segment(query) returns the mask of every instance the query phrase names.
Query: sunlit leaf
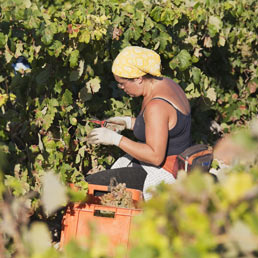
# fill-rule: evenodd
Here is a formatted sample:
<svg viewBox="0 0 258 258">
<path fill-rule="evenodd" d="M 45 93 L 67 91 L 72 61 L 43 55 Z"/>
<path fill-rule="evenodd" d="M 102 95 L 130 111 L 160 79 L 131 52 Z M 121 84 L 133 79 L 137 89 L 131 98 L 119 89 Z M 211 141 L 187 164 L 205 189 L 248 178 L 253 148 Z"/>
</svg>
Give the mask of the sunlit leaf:
<svg viewBox="0 0 258 258">
<path fill-rule="evenodd" d="M 51 235 L 48 229 L 47 225 L 42 222 L 33 222 L 27 236 L 27 240 L 29 245 L 32 249 L 33 254 L 41 254 L 48 250 L 51 246 Z"/>
<path fill-rule="evenodd" d="M 76 50 L 73 50 L 71 54 L 69 60 L 71 68 L 72 67 L 74 67 L 78 65 L 79 52 L 76 48 Z"/>
<path fill-rule="evenodd" d="M 201 76 L 201 70 L 199 68 L 193 67 L 192 70 L 192 74 L 194 83 L 197 84 L 200 82 Z"/>
<path fill-rule="evenodd" d="M 87 44 L 88 43 L 90 42 L 90 32 L 87 30 L 86 30 L 82 32 L 79 37 L 79 42 L 83 42 Z"/>
<path fill-rule="evenodd" d="M 252 181 L 252 176 L 251 178 L 250 174 L 245 174 L 233 175 L 234 174 L 230 175 L 224 183 L 224 190 L 226 193 L 230 201 L 235 201 L 244 196 L 245 193 L 251 188 L 253 184 Z"/>
<path fill-rule="evenodd" d="M 62 44 L 63 43 L 57 40 L 55 40 L 53 44 L 49 47 L 49 54 L 51 55 L 55 55 L 53 56 L 58 57 L 62 51 L 62 50 L 65 46 Z"/>
<path fill-rule="evenodd" d="M 23 2 L 26 8 L 30 8 L 32 4 L 30 0 L 24 0 Z"/>
<path fill-rule="evenodd" d="M 226 41 L 225 36 L 220 34 L 218 44 L 220 46 L 225 46 Z"/>
<path fill-rule="evenodd" d="M 216 92 L 214 88 L 209 88 L 206 93 L 208 98 L 212 101 L 216 101 Z"/>
<path fill-rule="evenodd" d="M 212 46 L 212 41 L 210 37 L 205 37 L 204 42 L 204 46 L 208 48 L 211 48 Z"/>
<path fill-rule="evenodd" d="M 4 53 L 5 59 L 7 64 L 8 63 L 11 61 L 11 60 L 13 56 L 12 57 L 11 51 L 8 50 L 10 49 L 6 49 Z"/>
<path fill-rule="evenodd" d="M 47 215 L 49 216 L 59 208 L 65 205 L 67 200 L 66 194 L 66 190 L 65 186 L 61 183 L 57 175 L 56 175 L 52 172 L 46 172 L 42 179 L 42 181 L 43 185 L 41 198 L 44 209 Z"/>
<path fill-rule="evenodd" d="M 154 8 L 151 12 L 150 14 L 153 19 L 157 22 L 161 21 L 160 20 L 161 15 L 162 11 L 162 8 L 158 6 L 154 7 Z"/>
<path fill-rule="evenodd" d="M 241 251 L 246 252 L 251 252 L 257 250 L 258 240 L 257 241 L 257 236 L 254 234 L 252 232 L 248 226 L 248 225 L 240 221 L 237 221 L 230 230 L 229 232 L 231 240 L 232 241 L 234 242 L 240 247 Z"/>
<path fill-rule="evenodd" d="M 222 22 L 219 17 L 214 16 L 210 16 L 209 19 L 209 24 L 213 26 L 216 30 L 217 33 L 221 28 L 222 26 Z"/>
</svg>

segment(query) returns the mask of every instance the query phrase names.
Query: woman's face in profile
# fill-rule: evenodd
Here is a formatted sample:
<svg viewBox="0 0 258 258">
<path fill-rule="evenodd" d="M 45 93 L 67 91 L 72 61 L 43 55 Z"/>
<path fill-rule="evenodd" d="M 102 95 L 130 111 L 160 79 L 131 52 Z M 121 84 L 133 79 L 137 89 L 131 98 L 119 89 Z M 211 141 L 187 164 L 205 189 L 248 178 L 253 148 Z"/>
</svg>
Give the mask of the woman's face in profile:
<svg viewBox="0 0 258 258">
<path fill-rule="evenodd" d="M 140 90 L 138 85 L 137 84 L 135 80 L 137 79 L 130 79 L 122 78 L 116 75 L 114 75 L 114 77 L 118 84 L 118 87 L 124 91 L 127 94 L 132 97 L 136 97 L 141 95 L 139 90 Z"/>
</svg>

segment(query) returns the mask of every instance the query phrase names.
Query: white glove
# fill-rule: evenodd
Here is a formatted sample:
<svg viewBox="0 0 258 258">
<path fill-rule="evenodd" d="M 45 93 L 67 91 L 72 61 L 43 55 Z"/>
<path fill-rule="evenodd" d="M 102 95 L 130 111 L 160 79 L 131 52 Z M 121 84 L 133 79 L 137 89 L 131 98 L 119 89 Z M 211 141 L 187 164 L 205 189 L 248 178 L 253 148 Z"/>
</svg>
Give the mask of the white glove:
<svg viewBox="0 0 258 258">
<path fill-rule="evenodd" d="M 112 130 L 103 127 L 99 128 L 93 129 L 87 137 L 87 142 L 91 144 L 97 144 L 110 145 L 114 145 L 119 146 L 120 140 L 121 142 L 122 135 L 119 134 Z"/>
<path fill-rule="evenodd" d="M 121 117 L 117 116 L 119 117 L 112 117 L 106 120 L 109 123 L 111 123 L 115 125 L 113 126 L 117 125 L 118 130 L 121 131 L 125 129 L 131 129 L 132 127 L 132 118 L 128 116 Z"/>
</svg>

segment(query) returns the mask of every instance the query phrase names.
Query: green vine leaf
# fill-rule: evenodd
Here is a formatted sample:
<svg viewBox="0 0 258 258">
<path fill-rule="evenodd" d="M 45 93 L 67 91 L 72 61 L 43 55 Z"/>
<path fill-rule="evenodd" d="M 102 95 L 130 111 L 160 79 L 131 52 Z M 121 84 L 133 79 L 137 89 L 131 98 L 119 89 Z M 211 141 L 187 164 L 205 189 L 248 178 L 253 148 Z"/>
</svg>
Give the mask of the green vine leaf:
<svg viewBox="0 0 258 258">
<path fill-rule="evenodd" d="M 179 64 L 178 65 L 180 70 L 183 71 L 190 67 L 191 65 L 191 56 L 187 50 L 181 50 L 179 54 L 178 53 L 177 58 L 179 62 Z"/>
<path fill-rule="evenodd" d="M 49 26 L 45 28 L 43 32 L 43 34 L 41 38 L 42 42 L 46 45 L 50 45 L 52 43 L 54 35 L 52 31 L 51 26 L 50 28 Z"/>
<path fill-rule="evenodd" d="M 83 42 L 87 44 L 89 43 L 91 38 L 90 33 L 88 30 L 83 30 L 85 31 L 82 31 L 79 37 L 79 42 Z"/>
<path fill-rule="evenodd" d="M 211 38 L 212 37 L 214 37 L 216 33 L 218 33 L 222 27 L 223 23 L 222 25 L 222 22 L 219 17 L 214 16 L 210 16 L 209 18 L 209 22 L 208 26 Z"/>
<path fill-rule="evenodd" d="M 72 68 L 78 65 L 79 52 L 80 54 L 79 50 L 75 49 L 77 50 L 74 50 L 72 51 L 69 59 L 70 64 L 70 68 L 71 66 Z"/>
<path fill-rule="evenodd" d="M 72 94 L 67 88 L 62 96 L 61 103 L 62 106 L 68 106 L 72 104 L 73 103 L 73 99 Z"/>
<path fill-rule="evenodd" d="M 86 83 L 85 87 L 82 88 L 79 93 L 79 98 L 84 102 L 90 100 L 92 98 L 93 94 L 98 92 L 101 86 L 100 85 L 100 80 L 97 76 L 96 78 L 90 80 Z"/>
</svg>

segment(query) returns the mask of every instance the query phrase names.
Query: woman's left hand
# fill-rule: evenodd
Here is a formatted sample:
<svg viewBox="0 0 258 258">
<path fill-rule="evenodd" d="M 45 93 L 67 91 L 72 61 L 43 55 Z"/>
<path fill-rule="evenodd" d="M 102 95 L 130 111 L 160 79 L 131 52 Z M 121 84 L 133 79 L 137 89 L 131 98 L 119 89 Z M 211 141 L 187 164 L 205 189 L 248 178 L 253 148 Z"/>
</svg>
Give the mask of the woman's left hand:
<svg viewBox="0 0 258 258">
<path fill-rule="evenodd" d="M 102 127 L 100 128 L 93 129 L 87 137 L 87 142 L 90 144 L 97 144 L 110 145 L 114 145 L 119 146 L 120 140 L 121 142 L 122 135 L 121 135 L 117 133 L 112 130 Z"/>
</svg>

